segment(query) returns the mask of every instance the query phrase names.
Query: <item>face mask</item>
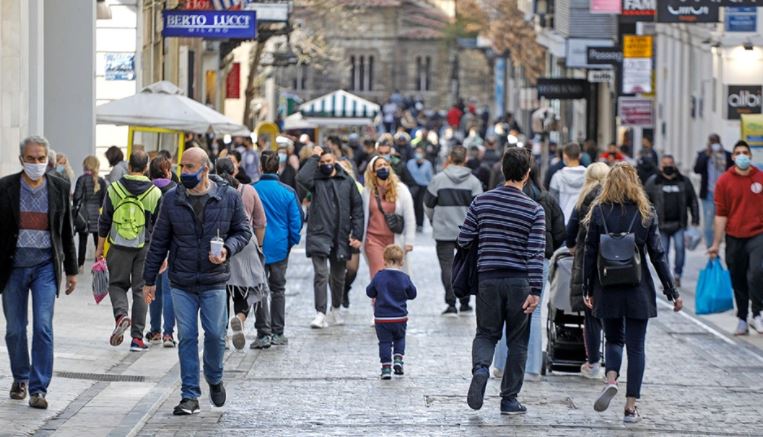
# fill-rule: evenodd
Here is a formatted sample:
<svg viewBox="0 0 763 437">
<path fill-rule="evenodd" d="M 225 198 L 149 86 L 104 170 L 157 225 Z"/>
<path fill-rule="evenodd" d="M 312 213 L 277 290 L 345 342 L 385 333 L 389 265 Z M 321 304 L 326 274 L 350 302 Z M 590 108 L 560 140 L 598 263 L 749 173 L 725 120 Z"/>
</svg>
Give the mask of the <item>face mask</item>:
<svg viewBox="0 0 763 437">
<path fill-rule="evenodd" d="M 279 163 L 283 164 L 284 163 L 287 161 L 288 155 L 284 153 L 279 153 L 278 155 L 279 159 Z"/>
<path fill-rule="evenodd" d="M 385 161 L 390 162 L 391 162 L 391 158 L 392 159 L 390 154 L 385 154 L 387 155 L 381 155 L 381 156 Z"/>
<path fill-rule="evenodd" d="M 751 162 L 751 158 L 749 156 L 740 154 L 735 157 L 734 160 L 736 167 L 737 167 L 741 170 L 747 170 L 750 166 Z"/>
<path fill-rule="evenodd" d="M 721 144 L 717 143 L 713 143 L 711 146 L 711 150 L 716 153 L 721 151 L 722 149 L 722 148 Z"/>
<path fill-rule="evenodd" d="M 333 173 L 334 169 L 334 164 L 320 164 L 319 168 L 320 172 L 324 175 L 329 176 Z"/>
<path fill-rule="evenodd" d="M 376 175 L 378 179 L 383 180 L 387 180 L 390 174 L 389 169 L 385 167 L 386 168 L 381 168 L 376 171 Z"/>
<path fill-rule="evenodd" d="M 663 173 L 667 176 L 671 176 L 675 174 L 676 172 L 676 168 L 673 166 L 665 166 L 663 169 Z"/>
<path fill-rule="evenodd" d="M 417 160 L 423 160 L 424 158 L 424 154 L 422 153 L 416 153 L 415 156 Z"/>
<path fill-rule="evenodd" d="M 48 167 L 47 163 L 38 164 L 36 163 L 23 163 L 24 171 L 28 177 L 34 181 L 39 180 L 45 173 Z"/>
<path fill-rule="evenodd" d="M 56 172 L 60 174 L 63 174 L 65 170 L 65 167 L 62 165 L 57 165 L 56 168 Z"/>
<path fill-rule="evenodd" d="M 201 175 L 205 167 L 201 167 L 197 172 L 189 174 L 185 173 L 181 173 L 181 182 L 185 188 L 190 189 L 194 189 L 201 181 Z"/>
</svg>

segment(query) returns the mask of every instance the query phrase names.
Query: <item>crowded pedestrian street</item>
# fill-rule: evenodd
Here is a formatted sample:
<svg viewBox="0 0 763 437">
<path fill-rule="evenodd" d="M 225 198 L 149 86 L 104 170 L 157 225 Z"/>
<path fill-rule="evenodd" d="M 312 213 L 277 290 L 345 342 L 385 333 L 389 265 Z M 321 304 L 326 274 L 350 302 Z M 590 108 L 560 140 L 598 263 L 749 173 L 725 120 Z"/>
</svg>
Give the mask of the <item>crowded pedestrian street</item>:
<svg viewBox="0 0 763 437">
<path fill-rule="evenodd" d="M 308 326 L 312 315 L 312 266 L 302 247 L 294 249 L 289 259 L 287 295 L 287 330 L 290 334 L 290 345 L 259 350 L 228 351 L 225 356 L 225 380 L 229 398 L 223 409 L 202 401 L 200 414 L 189 418 L 171 415 L 179 394 L 179 373 L 176 349 L 154 348 L 141 355 L 107 347 L 106 337 L 112 326 L 110 315 L 92 301 L 87 279 L 68 299 L 62 299 L 56 313 L 56 369 L 50 392 L 55 397 L 47 411 L 29 409 L 25 404 L 0 402 L 1 435 L 27 434 L 73 436 L 139 435 L 144 436 L 239 435 L 303 436 L 308 435 L 533 435 L 542 436 L 593 435 L 706 435 L 710 436 L 755 435 L 760 418 L 763 365 L 762 335 L 751 335 L 748 342 L 732 337 L 721 327 L 725 320 L 693 316 L 691 311 L 676 314 L 665 304 L 660 304 L 658 318 L 650 324 L 647 341 L 647 359 L 641 424 L 624 426 L 618 398 L 607 413 L 595 413 L 591 407 L 601 388 L 601 382 L 581 378 L 578 374 L 552 373 L 537 381 L 526 381 L 520 397 L 529 412 L 520 418 L 499 415 L 499 381 L 491 377 L 482 411 L 471 411 L 465 403 L 470 376 L 471 343 L 475 327 L 474 316 L 442 318 L 442 290 L 429 227 L 417 239 L 410 260 L 419 295 L 409 306 L 408 349 L 405 376 L 379 381 L 376 337 L 369 323 L 373 312 L 364 291 L 368 275 L 363 266 L 351 293 L 344 325 L 316 331 Z M 704 258 L 700 253 L 690 253 L 685 289 L 690 290 Z M 0 386 L 9 386 L 12 380 L 6 359 L 0 362 Z M 252 326 L 246 326 L 247 342 L 255 339 Z"/>
</svg>

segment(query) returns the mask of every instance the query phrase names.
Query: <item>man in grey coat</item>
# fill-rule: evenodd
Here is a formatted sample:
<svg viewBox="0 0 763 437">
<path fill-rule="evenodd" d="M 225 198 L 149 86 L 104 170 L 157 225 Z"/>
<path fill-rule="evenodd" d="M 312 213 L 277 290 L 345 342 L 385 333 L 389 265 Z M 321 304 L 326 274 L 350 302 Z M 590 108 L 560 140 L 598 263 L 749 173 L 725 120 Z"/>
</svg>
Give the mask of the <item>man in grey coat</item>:
<svg viewBox="0 0 763 437">
<path fill-rule="evenodd" d="M 460 226 L 463 222 L 473 198 L 483 192 L 481 183 L 464 164 L 466 160 L 466 149 L 459 145 L 452 148 L 449 154 L 446 168 L 435 176 L 427 188 L 424 199 L 425 211 L 432 224 L 438 259 L 441 270 L 441 278 L 445 292 L 445 299 L 447 307 L 442 314 L 447 317 L 457 317 L 459 311 L 456 307 L 456 299 L 451 282 L 452 268 Z M 472 308 L 469 304 L 469 296 L 460 300 L 460 312 L 465 313 L 471 312 Z"/>
</svg>

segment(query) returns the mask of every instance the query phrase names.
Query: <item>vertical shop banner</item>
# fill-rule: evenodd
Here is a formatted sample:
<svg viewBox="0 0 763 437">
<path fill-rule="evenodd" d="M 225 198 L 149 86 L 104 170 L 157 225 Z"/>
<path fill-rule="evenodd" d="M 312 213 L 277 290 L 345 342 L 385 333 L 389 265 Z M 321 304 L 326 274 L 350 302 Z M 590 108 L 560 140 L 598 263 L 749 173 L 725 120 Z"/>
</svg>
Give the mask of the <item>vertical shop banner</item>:
<svg viewBox="0 0 763 437">
<path fill-rule="evenodd" d="M 757 28 L 757 7 L 727 7 L 725 14 L 725 30 L 728 32 L 756 32 Z"/>
<path fill-rule="evenodd" d="M 763 86 L 757 85 L 729 85 L 727 88 L 726 99 L 727 105 L 726 118 L 730 120 L 740 120 L 742 115 L 753 114 L 762 114 L 762 104 Z"/>
<path fill-rule="evenodd" d="M 590 14 L 620 14 L 622 10 L 622 0 L 590 0 Z"/>
<path fill-rule="evenodd" d="M 647 99 L 635 97 L 618 97 L 618 115 L 622 126 L 632 126 L 649 127 L 653 126 L 654 120 L 654 105 L 652 99 Z"/>
<path fill-rule="evenodd" d="M 652 58 L 626 58 L 623 62 L 623 67 L 622 94 L 643 94 L 652 92 Z"/>
<path fill-rule="evenodd" d="M 653 37 L 650 35 L 623 35 L 623 58 L 653 58 Z"/>
<path fill-rule="evenodd" d="M 742 115 L 740 124 L 741 130 L 741 138 L 751 146 L 753 158 L 752 157 L 753 164 L 763 171 L 763 115 L 757 114 L 753 114 L 749 115 Z"/>
<path fill-rule="evenodd" d="M 720 21 L 720 17 L 719 6 L 710 0 L 659 0 L 657 6 L 657 22 L 666 23 L 716 23 Z"/>
<path fill-rule="evenodd" d="M 231 64 L 231 68 L 226 77 L 226 98 L 231 99 L 240 99 L 240 63 L 235 63 Z"/>
<path fill-rule="evenodd" d="M 650 21 L 654 21 L 656 9 L 657 0 L 622 0 L 622 5 L 621 20 L 625 22 Z"/>
<path fill-rule="evenodd" d="M 505 91 L 506 71 L 507 62 L 505 57 L 499 57 L 495 59 L 494 74 L 494 84 L 495 112 L 495 116 L 500 116 L 506 113 Z"/>
</svg>

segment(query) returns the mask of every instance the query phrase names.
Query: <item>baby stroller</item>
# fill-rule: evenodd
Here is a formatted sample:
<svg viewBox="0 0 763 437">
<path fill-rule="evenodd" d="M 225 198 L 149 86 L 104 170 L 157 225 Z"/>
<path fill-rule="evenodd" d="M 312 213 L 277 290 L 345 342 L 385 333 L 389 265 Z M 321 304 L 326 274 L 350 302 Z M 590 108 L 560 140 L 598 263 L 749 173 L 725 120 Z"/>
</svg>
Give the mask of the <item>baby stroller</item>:
<svg viewBox="0 0 763 437">
<path fill-rule="evenodd" d="M 583 313 L 572 311 L 570 300 L 570 283 L 573 260 L 573 256 L 565 246 L 555 252 L 550 261 L 549 273 L 550 281 L 547 326 L 547 348 L 543 355 L 542 375 L 553 371 L 580 372 L 580 367 L 586 360 L 586 354 L 583 329 L 584 319 Z"/>
</svg>

